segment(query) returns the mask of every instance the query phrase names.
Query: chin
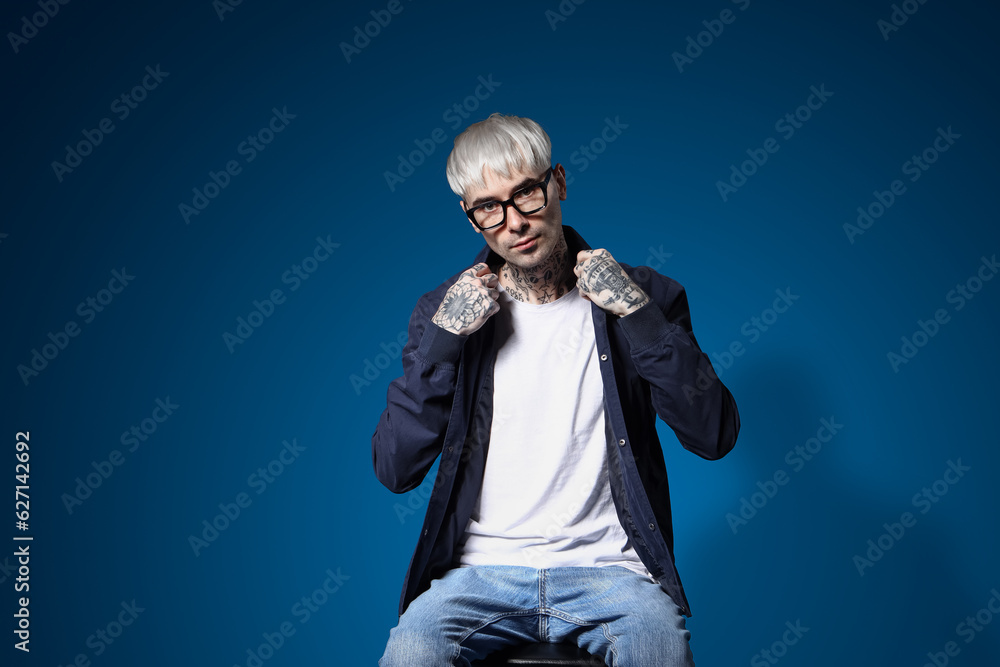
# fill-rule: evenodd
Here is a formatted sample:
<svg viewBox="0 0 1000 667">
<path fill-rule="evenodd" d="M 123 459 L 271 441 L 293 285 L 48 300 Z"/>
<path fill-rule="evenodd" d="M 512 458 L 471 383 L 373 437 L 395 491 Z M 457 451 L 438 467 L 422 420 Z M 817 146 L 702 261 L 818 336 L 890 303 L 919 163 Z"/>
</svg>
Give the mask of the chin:
<svg viewBox="0 0 1000 667">
<path fill-rule="evenodd" d="M 523 254 L 515 249 L 511 251 L 507 261 L 513 265 L 523 268 L 533 268 L 543 263 L 548 258 L 551 253 L 551 248 L 543 247 L 542 243 L 543 239 L 539 238 L 534 251 L 529 254 Z"/>
</svg>

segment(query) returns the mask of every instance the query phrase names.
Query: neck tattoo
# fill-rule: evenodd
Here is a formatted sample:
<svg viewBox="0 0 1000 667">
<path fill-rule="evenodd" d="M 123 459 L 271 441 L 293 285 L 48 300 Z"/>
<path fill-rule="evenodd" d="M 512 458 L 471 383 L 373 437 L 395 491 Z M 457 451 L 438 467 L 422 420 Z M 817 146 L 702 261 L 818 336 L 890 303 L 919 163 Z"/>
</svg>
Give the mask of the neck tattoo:
<svg viewBox="0 0 1000 667">
<path fill-rule="evenodd" d="M 502 267 L 500 277 L 506 291 L 514 300 L 527 303 L 549 303 L 563 296 L 574 286 L 576 278 L 568 259 L 568 248 L 564 236 L 548 259 L 538 266 L 531 269 L 514 268 L 507 262 Z"/>
</svg>

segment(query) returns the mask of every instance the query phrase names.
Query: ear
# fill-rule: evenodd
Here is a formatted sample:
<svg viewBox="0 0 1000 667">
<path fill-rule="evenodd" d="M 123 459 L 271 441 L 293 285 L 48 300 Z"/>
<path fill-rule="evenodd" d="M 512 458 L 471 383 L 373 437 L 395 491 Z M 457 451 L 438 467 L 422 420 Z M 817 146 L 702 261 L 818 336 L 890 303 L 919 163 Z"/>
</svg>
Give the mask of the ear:
<svg viewBox="0 0 1000 667">
<path fill-rule="evenodd" d="M 481 230 L 470 220 L 466 214 L 465 217 L 467 221 L 468 221 L 470 225 L 477 234 L 481 234 Z M 460 206 L 464 214 L 466 213 L 467 209 L 466 205 L 464 200 L 459 200 Z"/>
<path fill-rule="evenodd" d="M 553 168 L 553 174 L 556 180 L 559 197 L 560 200 L 566 200 L 567 196 L 567 184 L 565 171 L 561 163 L 557 163 Z"/>
</svg>

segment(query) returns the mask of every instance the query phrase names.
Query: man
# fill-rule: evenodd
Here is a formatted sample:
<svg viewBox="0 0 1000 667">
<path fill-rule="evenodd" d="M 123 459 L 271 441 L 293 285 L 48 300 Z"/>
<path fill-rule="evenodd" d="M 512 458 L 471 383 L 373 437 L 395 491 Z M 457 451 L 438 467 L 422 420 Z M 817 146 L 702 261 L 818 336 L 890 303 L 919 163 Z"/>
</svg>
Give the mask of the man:
<svg viewBox="0 0 1000 667">
<path fill-rule="evenodd" d="M 683 447 L 707 459 L 719 459 L 734 447 L 740 424 L 735 402 L 694 340 L 685 292 L 678 283 L 647 268 L 619 264 L 606 249 L 591 249 L 575 230 L 562 224 L 560 203 L 568 193 L 563 166 L 551 166 L 549 136 L 532 120 L 495 114 L 458 135 L 447 165 L 448 181 L 473 229 L 487 242 L 472 266 L 420 298 L 412 315 L 403 356 L 404 375 L 390 384 L 385 408 L 373 437 L 373 463 L 378 479 L 395 493 L 418 487 L 437 457 L 441 458 L 422 530 L 403 588 L 398 626 L 391 631 L 381 667 L 466 665 L 506 645 L 528 642 L 573 642 L 616 667 L 693 666 L 684 616 L 691 613 L 673 562 L 673 544 L 667 475 L 654 421 L 657 415 L 671 427 Z"/>
</svg>

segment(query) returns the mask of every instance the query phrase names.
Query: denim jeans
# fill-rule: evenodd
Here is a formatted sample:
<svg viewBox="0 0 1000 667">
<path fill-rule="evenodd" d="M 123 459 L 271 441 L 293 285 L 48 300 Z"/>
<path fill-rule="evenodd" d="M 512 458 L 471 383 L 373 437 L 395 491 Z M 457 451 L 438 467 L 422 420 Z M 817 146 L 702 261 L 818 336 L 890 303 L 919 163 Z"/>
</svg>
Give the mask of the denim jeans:
<svg viewBox="0 0 1000 667">
<path fill-rule="evenodd" d="M 573 643 L 603 658 L 608 667 L 694 667 L 684 617 L 668 594 L 655 581 L 619 566 L 536 569 L 518 566 L 478 566 L 451 569 L 411 603 L 391 633 L 380 667 L 467 667 L 471 662 L 508 645 L 540 642 Z"/>
</svg>

